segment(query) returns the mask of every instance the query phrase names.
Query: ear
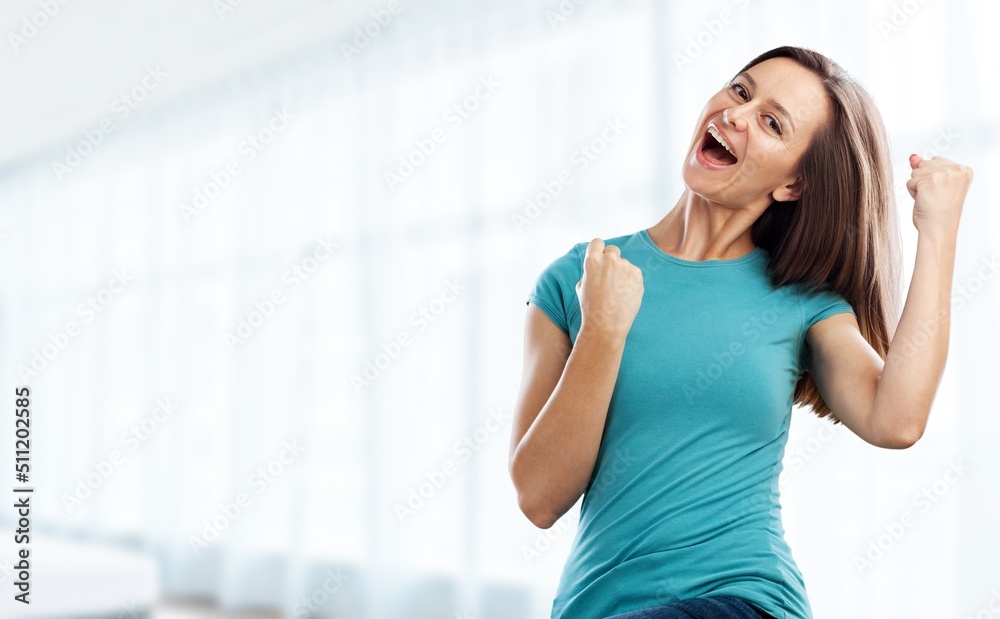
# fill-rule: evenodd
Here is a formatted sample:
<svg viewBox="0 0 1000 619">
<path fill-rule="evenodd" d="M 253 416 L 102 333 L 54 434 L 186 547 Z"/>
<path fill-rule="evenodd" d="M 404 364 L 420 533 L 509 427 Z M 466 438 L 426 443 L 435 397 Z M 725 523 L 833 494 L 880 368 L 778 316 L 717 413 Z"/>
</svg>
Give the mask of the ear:
<svg viewBox="0 0 1000 619">
<path fill-rule="evenodd" d="M 802 185 L 801 178 L 795 176 L 789 183 L 782 186 L 772 192 L 772 200 L 780 202 L 788 202 L 798 200 L 801 195 Z"/>
</svg>

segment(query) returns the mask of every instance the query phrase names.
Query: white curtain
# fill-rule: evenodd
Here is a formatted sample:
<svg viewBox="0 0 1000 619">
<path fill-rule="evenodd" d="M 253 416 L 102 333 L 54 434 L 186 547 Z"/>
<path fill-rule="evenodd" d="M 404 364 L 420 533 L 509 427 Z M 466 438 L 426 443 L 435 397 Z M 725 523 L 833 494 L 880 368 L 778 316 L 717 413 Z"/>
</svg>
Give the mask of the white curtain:
<svg viewBox="0 0 1000 619">
<path fill-rule="evenodd" d="M 892 3 L 715 2 L 703 5 L 649 2 L 414 4 L 355 58 L 346 60 L 341 48 L 357 24 L 345 24 L 343 36 L 191 93 L 169 93 L 126 120 L 60 181 L 52 167 L 81 134 L 0 170 L 0 306 L 5 394 L 25 383 L 35 392 L 36 525 L 46 533 L 143 549 L 159 561 L 164 595 L 210 598 L 225 608 L 278 608 L 284 616 L 504 618 L 545 618 L 575 530 L 576 507 L 549 531 L 538 531 L 520 514 L 506 468 L 512 411 L 520 379 L 525 297 L 540 269 L 575 242 L 648 228 L 672 207 L 681 191 L 680 166 L 698 113 L 711 93 L 756 54 L 785 43 L 827 52 L 873 92 L 891 133 L 909 268 L 916 242 L 905 187 L 907 153 L 929 150 L 973 166 L 977 174 L 961 222 L 949 363 L 925 437 L 906 452 L 880 450 L 797 410 L 782 485 L 786 532 L 818 616 L 977 616 L 998 586 L 995 482 L 1000 459 L 990 445 L 1000 425 L 990 387 L 996 373 L 998 278 L 979 268 L 1000 254 L 1000 209 L 990 185 L 1000 159 L 995 5 Z M 871 542 L 888 547 L 869 570 L 855 567 Z M 909 512 L 914 523 L 890 543 L 878 538 Z M 951 461 L 969 467 L 956 485 L 941 483 Z M 622 134 L 601 142 L 602 128 L 617 121 Z M 929 510 L 913 498 L 929 487 Z M 890 31 L 896 9 L 907 19 Z M 11 462 L 11 440 L 0 447 Z"/>
</svg>

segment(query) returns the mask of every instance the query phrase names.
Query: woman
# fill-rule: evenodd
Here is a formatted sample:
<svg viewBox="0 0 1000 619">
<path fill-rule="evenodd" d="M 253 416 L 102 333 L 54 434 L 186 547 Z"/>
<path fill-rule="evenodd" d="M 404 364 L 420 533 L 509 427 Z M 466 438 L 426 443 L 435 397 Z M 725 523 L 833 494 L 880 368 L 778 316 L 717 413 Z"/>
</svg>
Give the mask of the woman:
<svg viewBox="0 0 1000 619">
<path fill-rule="evenodd" d="M 686 188 L 674 208 L 650 228 L 616 238 L 579 243 L 545 269 L 528 298 L 524 371 L 510 444 L 510 471 L 522 512 L 538 527 L 549 528 L 583 496 L 579 526 L 552 608 L 552 618 L 590 619 L 717 618 L 808 618 L 812 616 L 802 576 L 782 535 L 778 483 L 793 403 L 807 407 L 878 447 L 902 449 L 921 437 L 946 359 L 950 294 L 958 223 L 973 171 L 943 158 L 910 157 L 913 222 L 919 233 L 915 266 L 904 310 L 899 313 L 899 244 L 888 143 L 882 120 L 866 91 L 828 57 L 799 47 L 781 47 L 759 55 L 708 101 L 697 124 L 682 171 Z"/>
</svg>

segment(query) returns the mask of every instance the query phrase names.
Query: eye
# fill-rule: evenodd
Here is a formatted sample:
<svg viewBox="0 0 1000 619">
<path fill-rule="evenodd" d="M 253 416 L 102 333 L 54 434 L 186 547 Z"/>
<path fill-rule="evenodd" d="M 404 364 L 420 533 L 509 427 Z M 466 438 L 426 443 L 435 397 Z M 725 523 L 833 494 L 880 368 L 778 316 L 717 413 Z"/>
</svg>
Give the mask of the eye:
<svg viewBox="0 0 1000 619">
<path fill-rule="evenodd" d="M 743 100 L 747 102 L 748 98 L 744 96 L 746 94 L 746 90 L 742 85 L 737 82 L 730 83 L 730 89 L 736 91 L 738 96 Z M 772 122 L 768 122 L 768 126 L 772 128 L 778 135 L 783 135 L 780 124 L 775 117 L 769 115 L 768 117 Z"/>
</svg>

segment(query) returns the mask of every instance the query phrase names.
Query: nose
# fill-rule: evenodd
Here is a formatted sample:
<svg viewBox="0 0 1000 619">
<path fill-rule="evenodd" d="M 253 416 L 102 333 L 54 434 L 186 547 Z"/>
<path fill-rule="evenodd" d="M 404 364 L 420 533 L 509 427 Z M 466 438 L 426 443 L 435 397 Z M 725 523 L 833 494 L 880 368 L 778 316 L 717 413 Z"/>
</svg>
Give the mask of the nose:
<svg viewBox="0 0 1000 619">
<path fill-rule="evenodd" d="M 723 120 L 724 124 L 731 125 L 736 129 L 741 131 L 746 128 L 746 122 L 741 113 L 736 113 L 731 120 L 729 113 L 730 109 L 725 109 L 723 115 Z"/>
</svg>

